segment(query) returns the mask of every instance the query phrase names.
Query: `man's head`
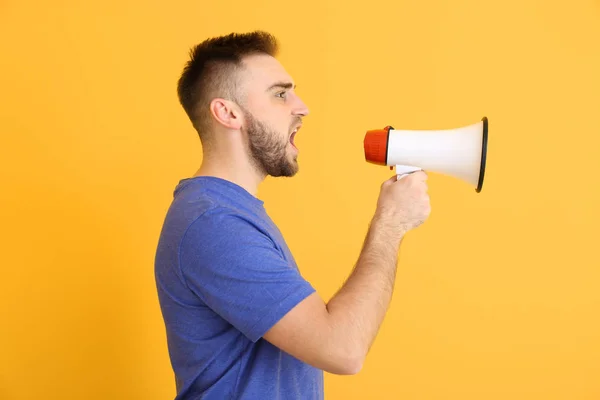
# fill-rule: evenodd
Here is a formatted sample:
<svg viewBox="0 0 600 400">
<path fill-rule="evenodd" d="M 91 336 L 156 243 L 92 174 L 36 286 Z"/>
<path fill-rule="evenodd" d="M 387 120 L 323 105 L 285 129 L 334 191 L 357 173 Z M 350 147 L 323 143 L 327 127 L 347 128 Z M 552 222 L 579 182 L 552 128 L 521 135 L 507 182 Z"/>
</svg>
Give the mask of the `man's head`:
<svg viewBox="0 0 600 400">
<path fill-rule="evenodd" d="M 302 117 L 308 114 L 307 108 L 294 91 L 296 85 L 276 58 L 278 50 L 277 40 L 267 32 L 256 31 L 243 34 L 231 34 L 206 40 L 191 49 L 190 58 L 178 82 L 178 93 L 181 104 L 195 127 L 206 150 L 226 138 L 240 141 L 244 144 L 248 157 L 260 173 L 276 176 L 293 176 L 297 171 L 297 149 L 293 143 L 295 131 L 300 126 Z"/>
</svg>

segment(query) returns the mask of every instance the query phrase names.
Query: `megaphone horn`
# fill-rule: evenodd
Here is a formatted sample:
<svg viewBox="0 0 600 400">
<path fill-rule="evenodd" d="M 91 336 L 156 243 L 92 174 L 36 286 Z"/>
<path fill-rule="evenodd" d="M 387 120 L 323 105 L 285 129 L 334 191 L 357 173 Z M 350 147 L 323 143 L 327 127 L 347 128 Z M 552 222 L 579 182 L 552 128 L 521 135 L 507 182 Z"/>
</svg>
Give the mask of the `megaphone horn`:
<svg viewBox="0 0 600 400">
<path fill-rule="evenodd" d="M 480 121 L 474 124 L 454 129 L 432 130 L 401 130 L 388 126 L 383 129 L 371 130 L 367 131 L 364 140 L 364 152 L 366 161 L 373 164 L 390 166 L 391 170 L 395 166 L 398 179 L 409 173 L 420 170 L 435 172 L 455 177 L 465 181 L 475 187 L 477 193 L 481 192 L 483 185 L 485 172 L 488 134 L 488 119 L 484 116 Z"/>
</svg>

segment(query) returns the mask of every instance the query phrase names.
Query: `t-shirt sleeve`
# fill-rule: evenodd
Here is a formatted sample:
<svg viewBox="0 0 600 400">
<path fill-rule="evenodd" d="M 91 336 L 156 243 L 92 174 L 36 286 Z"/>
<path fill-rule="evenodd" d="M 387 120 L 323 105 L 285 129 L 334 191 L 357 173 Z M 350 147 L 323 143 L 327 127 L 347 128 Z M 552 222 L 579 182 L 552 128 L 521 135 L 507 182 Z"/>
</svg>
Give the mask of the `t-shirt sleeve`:
<svg viewBox="0 0 600 400">
<path fill-rule="evenodd" d="M 315 291 L 311 284 L 304 279 L 294 265 L 287 261 L 272 239 L 268 235 L 247 219 L 225 208 L 216 208 L 208 211 L 192 223 L 182 241 L 180 252 L 180 261 L 181 271 L 187 285 L 205 304 L 240 331 L 254 343 L 290 310 L 309 295 Z"/>
</svg>

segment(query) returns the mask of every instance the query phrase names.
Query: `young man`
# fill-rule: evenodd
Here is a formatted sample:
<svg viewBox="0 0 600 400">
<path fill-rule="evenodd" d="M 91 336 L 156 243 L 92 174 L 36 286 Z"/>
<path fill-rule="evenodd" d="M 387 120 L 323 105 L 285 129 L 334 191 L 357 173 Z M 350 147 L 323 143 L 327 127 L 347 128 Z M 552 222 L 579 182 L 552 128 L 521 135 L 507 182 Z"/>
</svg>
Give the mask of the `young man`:
<svg viewBox="0 0 600 400">
<path fill-rule="evenodd" d="M 203 147 L 203 161 L 196 174 L 179 182 L 165 220 L 157 249 L 155 269 L 157 288 L 168 339 L 168 348 L 176 379 L 177 399 L 286 399 L 323 399 L 323 370 L 335 374 L 356 374 L 360 369 L 388 308 L 394 284 L 399 246 L 404 235 L 427 220 L 430 210 L 425 173 L 420 171 L 399 180 L 394 176 L 382 184 L 376 208 L 359 258 L 343 287 L 326 304 L 300 273 L 282 235 L 266 213 L 261 200 L 256 197 L 257 187 L 266 176 L 293 176 L 298 170 L 295 136 L 309 110 L 295 92 L 295 83 L 277 60 L 277 40 L 269 34 L 258 31 L 212 38 L 195 47 L 178 83 L 180 102 L 198 133 Z"/>
</svg>

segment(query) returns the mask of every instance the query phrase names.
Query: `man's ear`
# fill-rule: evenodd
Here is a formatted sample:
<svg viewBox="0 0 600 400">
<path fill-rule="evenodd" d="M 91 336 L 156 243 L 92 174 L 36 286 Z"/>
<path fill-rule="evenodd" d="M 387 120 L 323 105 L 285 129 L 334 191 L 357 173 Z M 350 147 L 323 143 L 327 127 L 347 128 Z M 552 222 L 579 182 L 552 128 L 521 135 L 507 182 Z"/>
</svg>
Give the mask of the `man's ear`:
<svg viewBox="0 0 600 400">
<path fill-rule="evenodd" d="M 220 124 L 229 129 L 240 129 L 242 125 L 242 113 L 235 103 L 221 98 L 214 98 L 210 104 L 210 111 L 213 117 Z"/>
</svg>

